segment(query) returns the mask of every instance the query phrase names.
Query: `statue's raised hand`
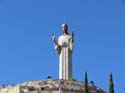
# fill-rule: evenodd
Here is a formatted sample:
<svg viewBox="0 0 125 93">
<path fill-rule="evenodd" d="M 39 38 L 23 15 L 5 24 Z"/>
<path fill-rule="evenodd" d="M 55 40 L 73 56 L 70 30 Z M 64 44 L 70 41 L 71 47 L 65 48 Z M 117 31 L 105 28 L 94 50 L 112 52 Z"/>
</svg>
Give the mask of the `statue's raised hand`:
<svg viewBox="0 0 125 93">
<path fill-rule="evenodd" d="M 74 30 L 71 34 L 72 38 L 74 38 Z"/>
<path fill-rule="evenodd" d="M 55 41 L 56 39 L 56 37 L 54 33 L 52 35 L 52 40 Z"/>
</svg>

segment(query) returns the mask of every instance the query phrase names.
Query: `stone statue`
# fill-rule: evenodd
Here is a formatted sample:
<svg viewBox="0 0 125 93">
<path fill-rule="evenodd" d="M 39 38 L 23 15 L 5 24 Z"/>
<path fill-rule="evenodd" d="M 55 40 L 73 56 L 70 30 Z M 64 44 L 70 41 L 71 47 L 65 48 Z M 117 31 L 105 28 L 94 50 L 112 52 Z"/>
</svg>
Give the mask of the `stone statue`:
<svg viewBox="0 0 125 93">
<path fill-rule="evenodd" d="M 74 32 L 71 33 L 71 36 L 68 32 L 68 28 L 67 24 L 62 24 L 62 31 L 63 33 L 60 37 L 59 35 L 58 42 L 56 41 L 56 37 L 53 33 L 52 35 L 52 39 L 54 43 L 55 48 L 59 56 L 59 63 L 60 61 L 59 66 L 59 79 L 68 80 L 72 77 L 72 54 L 74 43 Z"/>
</svg>

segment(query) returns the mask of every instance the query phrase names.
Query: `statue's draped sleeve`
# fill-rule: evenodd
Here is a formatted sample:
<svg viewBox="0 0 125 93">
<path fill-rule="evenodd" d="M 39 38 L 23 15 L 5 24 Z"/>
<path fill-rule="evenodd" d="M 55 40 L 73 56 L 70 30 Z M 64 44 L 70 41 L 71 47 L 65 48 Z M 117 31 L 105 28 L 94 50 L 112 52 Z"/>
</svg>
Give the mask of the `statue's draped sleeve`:
<svg viewBox="0 0 125 93">
<path fill-rule="evenodd" d="M 58 43 L 54 43 L 54 46 L 58 55 L 60 55 L 61 51 L 61 46 L 59 45 L 59 41 L 58 39 Z"/>
<path fill-rule="evenodd" d="M 72 53 L 74 46 L 74 42 L 72 37 L 71 36 L 69 43 L 70 41 L 69 46 L 69 48 Z"/>
</svg>

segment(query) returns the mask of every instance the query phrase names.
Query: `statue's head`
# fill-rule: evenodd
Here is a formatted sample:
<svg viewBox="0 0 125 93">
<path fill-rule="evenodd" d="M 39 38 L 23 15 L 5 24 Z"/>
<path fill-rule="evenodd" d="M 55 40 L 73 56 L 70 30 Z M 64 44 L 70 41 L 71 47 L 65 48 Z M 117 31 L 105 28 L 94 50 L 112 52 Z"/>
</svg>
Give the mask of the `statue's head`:
<svg viewBox="0 0 125 93">
<path fill-rule="evenodd" d="M 63 33 L 68 34 L 68 25 L 66 24 L 62 24 L 62 29 Z"/>
</svg>

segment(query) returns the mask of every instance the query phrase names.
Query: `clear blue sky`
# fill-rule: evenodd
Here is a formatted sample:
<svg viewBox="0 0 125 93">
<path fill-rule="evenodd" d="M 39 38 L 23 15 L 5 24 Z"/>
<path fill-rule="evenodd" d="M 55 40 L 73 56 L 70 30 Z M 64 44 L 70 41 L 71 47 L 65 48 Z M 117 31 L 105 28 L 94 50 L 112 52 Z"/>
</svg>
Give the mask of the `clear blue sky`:
<svg viewBox="0 0 125 93">
<path fill-rule="evenodd" d="M 51 39 L 51 33 L 55 33 L 58 37 L 61 33 L 61 25 L 64 21 L 68 24 L 69 28 L 69 32 L 75 29 L 75 46 L 73 54 L 73 73 L 75 78 L 79 81 L 84 81 L 84 74 L 86 70 L 88 73 L 89 81 L 94 81 L 96 85 L 102 88 L 107 91 L 109 87 L 109 73 L 111 72 L 113 73 L 113 77 L 115 88 L 115 93 L 125 93 L 125 76 L 124 72 L 125 68 L 125 0 L 0 0 L 0 84 L 5 84 L 20 83 L 25 81 L 34 80 L 45 79 L 49 75 L 53 76 L 54 78 L 58 78 L 58 57 L 54 49 L 53 43 Z"/>
</svg>

